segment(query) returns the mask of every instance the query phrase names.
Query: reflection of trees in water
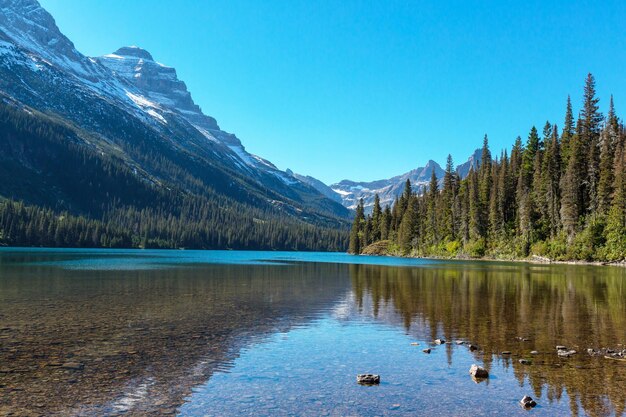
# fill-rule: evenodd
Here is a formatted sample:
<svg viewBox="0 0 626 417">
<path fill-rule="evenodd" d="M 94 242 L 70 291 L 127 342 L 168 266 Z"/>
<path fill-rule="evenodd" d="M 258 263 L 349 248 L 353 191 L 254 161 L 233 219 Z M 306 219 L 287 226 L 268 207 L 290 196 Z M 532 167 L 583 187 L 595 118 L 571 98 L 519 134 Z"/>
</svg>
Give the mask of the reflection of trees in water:
<svg viewBox="0 0 626 417">
<path fill-rule="evenodd" d="M 0 363 L 3 371 L 0 375 L 0 414 L 18 409 L 22 413 L 111 414 L 124 398 L 134 414 L 157 415 L 175 411 L 194 386 L 205 382 L 218 369 L 227 368 L 237 356 L 240 347 L 311 319 L 317 312 L 326 310 L 348 291 L 347 265 L 299 264 L 284 266 L 218 265 L 158 270 L 128 271 L 71 271 L 45 267 L 4 267 L 0 281 L 0 328 L 8 327 L 0 341 Z M 82 371 L 69 371 L 57 366 L 68 361 L 80 362 L 85 365 Z"/>
<path fill-rule="evenodd" d="M 392 304 L 402 318 L 404 327 L 410 332 L 430 340 L 442 336 L 448 340 L 463 339 L 479 344 L 485 353 L 475 353 L 489 368 L 494 360 L 502 361 L 506 367 L 511 365 L 520 384 L 527 378 L 537 397 L 546 386 L 548 399 L 559 399 L 565 390 L 569 393 L 572 413 L 577 414 L 580 406 L 589 415 L 623 414 L 626 410 L 626 367 L 622 363 L 587 356 L 586 348 L 614 347 L 626 342 L 626 269 L 577 266 L 539 266 L 487 263 L 452 263 L 421 268 L 384 267 L 372 265 L 350 265 L 350 272 L 357 303 L 362 306 L 366 297 L 371 297 L 375 314 L 384 305 Z M 498 354 L 506 349 L 527 356 L 532 349 L 547 353 L 536 357 L 532 366 L 520 365 L 515 358 L 507 359 Z M 578 349 L 579 354 L 566 360 L 557 358 L 554 347 L 561 344 Z M 526 342 L 515 340 L 519 336 L 531 338 Z M 454 348 L 447 346 L 448 352 L 451 356 Z"/>
</svg>

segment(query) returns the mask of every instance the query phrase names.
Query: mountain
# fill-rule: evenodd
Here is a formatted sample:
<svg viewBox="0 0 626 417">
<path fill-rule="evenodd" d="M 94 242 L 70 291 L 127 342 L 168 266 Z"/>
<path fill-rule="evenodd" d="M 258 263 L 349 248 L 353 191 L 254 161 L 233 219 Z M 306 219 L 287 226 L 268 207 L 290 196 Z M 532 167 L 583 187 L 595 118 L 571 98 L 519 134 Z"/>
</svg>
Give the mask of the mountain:
<svg viewBox="0 0 626 417">
<path fill-rule="evenodd" d="M 123 47 L 108 55 L 92 58 L 79 53 L 69 39 L 60 32 L 52 16 L 34 0 L 0 0 L 0 118 L 5 123 L 0 148 L 0 160 L 5 168 L 0 170 L 0 196 L 89 217 L 101 217 L 114 208 L 128 207 L 176 212 L 182 200 L 223 201 L 222 210 L 228 210 L 231 205 L 244 204 L 242 210 L 253 209 L 272 219 L 284 216 L 288 220 L 317 226 L 342 227 L 351 213 L 335 199 L 329 198 L 307 183 L 277 168 L 267 160 L 249 153 L 235 135 L 221 130 L 215 119 L 203 113 L 174 69 L 156 61 L 148 51 L 137 47 Z M 70 154 L 72 165 L 55 166 L 52 159 L 65 160 Z M 110 180 L 104 193 L 99 178 Z M 132 194 L 133 189 L 145 193 L 141 198 Z M 34 147 L 25 147 L 30 140 Z"/>
<path fill-rule="evenodd" d="M 443 177 L 444 171 L 438 163 L 430 159 L 426 166 L 415 169 L 403 174 L 387 179 L 368 182 L 357 182 L 349 180 L 344 180 L 330 186 L 335 192 L 341 195 L 344 206 L 353 209 L 357 206 L 359 199 L 363 198 L 365 207 L 371 208 L 374 201 L 375 194 L 379 195 L 382 206 L 391 205 L 397 196 L 401 194 L 408 178 L 416 191 L 422 187 L 427 186 L 434 171 L 438 179 Z"/>
<path fill-rule="evenodd" d="M 328 188 L 341 197 L 342 204 L 349 209 L 355 209 L 360 199 L 363 198 L 366 212 L 371 212 L 374 202 L 375 195 L 378 193 L 382 207 L 393 204 L 394 200 L 402 194 L 407 178 L 411 183 L 414 191 L 421 193 L 423 189 L 428 187 L 433 171 L 441 184 L 445 172 L 437 162 L 429 160 L 426 166 L 417 168 L 405 173 L 391 178 L 367 182 L 360 182 L 349 180 L 343 180 L 337 183 L 327 186 L 312 177 L 303 177 L 303 180 L 314 186 L 324 194 Z M 482 149 L 477 149 L 464 163 L 457 166 L 456 171 L 462 179 L 468 175 L 470 167 L 476 168 L 480 162 Z"/>
<path fill-rule="evenodd" d="M 462 180 L 469 174 L 470 168 L 474 168 L 475 171 L 481 163 L 482 149 L 479 148 L 475 150 L 473 154 L 469 157 L 467 161 L 461 164 L 456 167 L 456 171 Z"/>
<path fill-rule="evenodd" d="M 331 185 L 328 187 L 341 197 L 342 204 L 346 207 L 351 209 L 355 209 L 360 199 L 363 198 L 366 212 L 370 212 L 373 206 L 375 195 L 379 195 L 382 207 L 393 204 L 394 200 L 402 194 L 407 178 L 411 182 L 414 192 L 421 193 L 423 189 L 428 187 L 433 171 L 438 180 L 441 185 L 445 172 L 439 164 L 433 160 L 429 160 L 425 167 L 420 167 L 400 175 L 387 179 L 378 180 L 369 182 L 360 182 L 349 180 L 343 180 L 337 183 Z M 457 166 L 456 171 L 462 179 L 468 175 L 470 167 L 477 167 L 480 162 L 481 153 L 481 149 L 477 149 L 464 163 Z"/>
<path fill-rule="evenodd" d="M 330 187 L 321 181 L 311 176 L 303 175 L 295 173 L 287 168 L 286 173 L 309 185 L 314 188 L 322 194 L 328 198 L 341 204 L 344 204 L 341 196 Z"/>
</svg>

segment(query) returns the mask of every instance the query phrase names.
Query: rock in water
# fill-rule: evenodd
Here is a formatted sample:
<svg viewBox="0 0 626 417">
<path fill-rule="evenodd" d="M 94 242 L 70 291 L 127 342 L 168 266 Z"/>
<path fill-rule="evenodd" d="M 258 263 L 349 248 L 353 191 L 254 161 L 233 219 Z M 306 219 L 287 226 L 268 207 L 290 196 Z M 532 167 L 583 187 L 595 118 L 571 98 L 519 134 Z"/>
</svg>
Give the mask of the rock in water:
<svg viewBox="0 0 626 417">
<path fill-rule="evenodd" d="M 569 357 L 577 353 L 577 351 L 573 350 L 568 350 L 570 351 L 564 350 L 558 350 L 557 354 L 558 354 L 559 357 Z"/>
<path fill-rule="evenodd" d="M 487 370 L 475 364 L 473 364 L 470 368 L 469 372 L 473 377 L 478 379 L 487 378 L 489 377 L 489 374 Z"/>
<path fill-rule="evenodd" d="M 358 383 L 362 385 L 376 385 L 380 383 L 380 376 L 375 374 L 358 374 L 356 378 L 357 382 Z"/>
<path fill-rule="evenodd" d="M 525 408 L 532 408 L 536 406 L 538 404 L 529 396 L 525 396 L 520 400 L 520 404 Z"/>
</svg>

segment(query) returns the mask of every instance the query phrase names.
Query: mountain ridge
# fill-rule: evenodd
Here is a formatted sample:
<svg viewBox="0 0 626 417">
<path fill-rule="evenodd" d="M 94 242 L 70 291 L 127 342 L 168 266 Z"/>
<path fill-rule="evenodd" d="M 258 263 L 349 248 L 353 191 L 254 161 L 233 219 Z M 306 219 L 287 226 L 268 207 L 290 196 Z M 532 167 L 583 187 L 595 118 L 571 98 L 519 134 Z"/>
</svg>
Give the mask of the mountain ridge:
<svg viewBox="0 0 626 417">
<path fill-rule="evenodd" d="M 174 180 L 160 177 L 160 173 L 142 164 L 127 148 L 135 146 L 128 131 L 160 143 L 180 157 L 213 167 L 226 182 L 233 174 L 237 179 L 230 183 L 241 189 L 233 195 L 252 194 L 263 197 L 265 203 L 292 213 L 312 211 L 313 216 L 347 218 L 350 212 L 335 201 L 328 199 L 312 187 L 280 170 L 263 158 L 248 153 L 237 137 L 220 129 L 215 119 L 204 114 L 192 98 L 183 81 L 178 79 L 174 68 L 156 62 L 148 51 L 135 47 L 123 47 L 104 57 L 91 58 L 80 54 L 69 39 L 61 33 L 52 16 L 34 0 L 0 0 L 0 70 L 5 77 L 0 83 L 0 90 L 24 106 L 55 114 L 87 133 L 79 135 L 85 140 L 85 145 L 95 147 L 100 151 L 117 153 L 137 172 L 156 184 Z M 212 186 L 210 178 L 205 178 L 204 182 Z"/>
<path fill-rule="evenodd" d="M 386 179 L 370 181 L 357 181 L 345 179 L 336 183 L 328 185 L 312 177 L 298 174 L 292 174 L 303 181 L 307 182 L 332 199 L 332 193 L 339 197 L 339 201 L 347 208 L 354 210 L 360 199 L 364 199 L 364 208 L 367 213 L 371 212 L 374 204 L 375 194 L 379 195 L 381 206 L 392 205 L 395 199 L 402 194 L 407 179 L 411 181 L 413 189 L 419 194 L 428 187 L 433 170 L 441 185 L 445 171 L 437 162 L 431 159 L 424 167 L 419 167 L 402 174 Z M 465 162 L 456 167 L 455 172 L 463 179 L 469 174 L 470 168 L 477 168 L 481 158 L 482 149 L 476 149 Z"/>
</svg>

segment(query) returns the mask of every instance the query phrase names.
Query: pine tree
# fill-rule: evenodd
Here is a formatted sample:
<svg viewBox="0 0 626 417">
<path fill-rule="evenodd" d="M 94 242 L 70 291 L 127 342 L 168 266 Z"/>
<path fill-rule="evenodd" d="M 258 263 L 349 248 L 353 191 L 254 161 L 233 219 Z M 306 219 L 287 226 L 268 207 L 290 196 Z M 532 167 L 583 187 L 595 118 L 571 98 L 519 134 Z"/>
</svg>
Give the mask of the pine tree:
<svg viewBox="0 0 626 417">
<path fill-rule="evenodd" d="M 615 261 L 626 260 L 626 138 L 623 133 L 616 146 L 614 161 L 614 183 L 613 185 L 614 193 L 606 227 L 606 236 L 605 255 L 608 260 Z"/>
<path fill-rule="evenodd" d="M 381 229 L 382 213 L 382 209 L 380 203 L 380 198 L 377 192 L 375 195 L 373 208 L 372 215 L 372 223 L 370 237 L 373 242 L 377 241 L 381 239 Z"/>
<path fill-rule="evenodd" d="M 434 170 L 433 168 L 431 175 L 428 192 L 426 196 L 427 204 L 426 210 L 427 210 L 427 234 L 426 238 L 429 244 L 437 244 L 439 240 L 438 222 L 438 200 L 439 196 L 438 181 Z"/>
<path fill-rule="evenodd" d="M 527 142 L 522 154 L 522 164 L 523 180 L 526 186 L 530 187 L 531 182 L 535 164 L 535 159 L 537 152 L 541 149 L 540 145 L 541 145 L 540 139 L 536 128 L 533 126 L 529 134 Z"/>
<path fill-rule="evenodd" d="M 603 118 L 602 114 L 599 111 L 599 98 L 596 97 L 595 80 L 592 74 L 588 74 L 585 84 L 584 90 L 583 105 L 579 128 L 581 157 L 583 159 L 581 167 L 583 170 L 583 177 L 586 186 L 583 189 L 583 197 L 584 213 L 595 211 L 598 205 L 598 190 L 597 190 L 599 179 L 599 135 Z"/>
<path fill-rule="evenodd" d="M 452 240 L 456 239 L 458 228 L 459 215 L 457 206 L 458 186 L 458 178 L 455 172 L 452 156 L 448 155 L 446 163 L 446 167 L 443 181 L 442 200 L 442 209 L 441 232 L 443 237 Z"/>
<path fill-rule="evenodd" d="M 546 147 L 543 169 L 542 185 L 544 193 L 546 211 L 545 212 L 547 228 L 551 237 L 554 238 L 557 234 L 561 226 L 560 219 L 560 199 L 561 156 L 560 149 L 560 143 L 558 135 L 558 130 L 555 126 L 552 132 L 552 136 Z"/>
<path fill-rule="evenodd" d="M 407 204 L 407 208 L 404 213 L 403 216 L 398 233 L 398 243 L 402 252 L 405 254 L 409 254 L 414 247 L 413 242 L 415 235 L 415 230 L 417 225 L 418 209 L 418 200 L 416 196 L 411 195 Z"/>
<path fill-rule="evenodd" d="M 602 131 L 600 135 L 600 144 L 598 194 L 598 212 L 603 215 L 607 213 L 611 206 L 614 182 L 614 173 L 615 148 L 619 139 L 619 127 L 617 118 L 615 114 L 613 96 L 611 96 L 609 110 L 607 117 L 607 123 Z"/>
<path fill-rule="evenodd" d="M 566 170 L 561 180 L 561 221 L 570 241 L 572 240 L 585 209 L 584 200 L 584 182 L 586 175 L 586 161 L 583 155 L 584 148 L 580 134 L 577 132 L 571 139 L 569 145 L 569 159 Z M 582 125 L 579 119 L 577 127 Z"/>
<path fill-rule="evenodd" d="M 501 190 L 499 186 L 499 178 L 501 162 L 492 165 L 491 182 L 493 185 L 490 190 L 489 207 L 489 233 L 494 238 L 499 235 L 502 229 L 502 212 L 500 208 L 500 196 L 499 194 Z"/>
<path fill-rule="evenodd" d="M 478 240 L 484 235 L 485 229 L 484 218 L 481 203 L 479 184 L 479 174 L 471 168 L 467 178 L 468 180 L 469 208 L 469 238 L 472 240 Z"/>
<path fill-rule="evenodd" d="M 363 248 L 361 239 L 362 239 L 364 223 L 365 223 L 364 208 L 364 204 L 363 199 L 360 199 L 356 209 L 356 214 L 352 224 L 350 235 L 349 246 L 348 252 L 354 254 L 360 254 Z"/>
<path fill-rule="evenodd" d="M 566 111 L 564 125 L 563 130 L 561 136 L 561 150 L 562 158 L 564 162 L 562 169 L 565 170 L 569 161 L 570 153 L 570 143 L 575 133 L 574 118 L 572 108 L 571 99 L 568 94 L 567 100 Z"/>
</svg>

